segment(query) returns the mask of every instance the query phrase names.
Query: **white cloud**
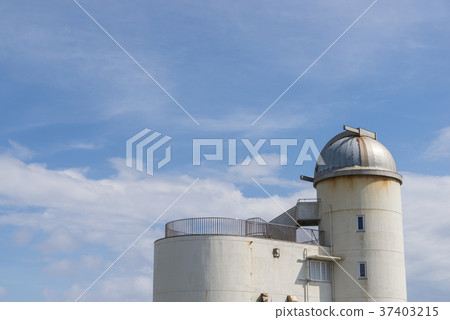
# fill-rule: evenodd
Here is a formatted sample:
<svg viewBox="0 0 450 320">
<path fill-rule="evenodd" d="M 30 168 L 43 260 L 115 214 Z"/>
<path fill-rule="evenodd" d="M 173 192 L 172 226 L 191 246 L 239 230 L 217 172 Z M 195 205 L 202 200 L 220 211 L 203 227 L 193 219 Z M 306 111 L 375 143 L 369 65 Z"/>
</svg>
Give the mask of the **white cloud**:
<svg viewBox="0 0 450 320">
<path fill-rule="evenodd" d="M 77 169 L 59 170 L 51 170 L 40 164 L 26 164 L 18 159 L 7 156 L 0 156 L 0 173 L 5 180 L 0 186 L 1 201 L 5 204 L 13 204 L 17 206 L 35 206 L 45 208 L 45 212 L 30 214 L 20 213 L 25 219 L 16 219 L 13 215 L 0 217 L 0 223 L 11 223 L 20 226 L 36 227 L 48 231 L 60 227 L 65 228 L 74 236 L 79 231 L 76 224 L 89 225 L 88 229 L 108 230 L 122 219 L 140 224 L 145 221 L 150 222 L 166 209 L 170 204 L 194 179 L 187 176 L 172 177 L 168 176 L 147 176 L 125 167 L 123 158 L 114 160 L 118 174 L 110 179 L 94 180 L 86 178 L 82 170 Z M 201 179 L 182 200 L 183 204 L 176 207 L 169 214 L 177 217 L 192 216 L 193 211 L 201 215 L 217 215 L 225 211 L 232 215 L 245 215 L 252 216 L 259 212 L 266 215 L 280 210 L 270 206 L 270 199 L 247 199 L 231 182 Z M 254 207 L 250 212 L 242 209 L 250 204 Z M 203 211 L 204 207 L 215 208 L 215 210 Z M 229 202 L 235 203 L 230 209 Z M 225 208 L 220 207 L 225 204 Z"/>
<path fill-rule="evenodd" d="M 80 244 L 70 233 L 66 228 L 61 227 L 57 227 L 56 229 L 51 231 L 50 237 L 41 243 L 40 242 L 39 248 L 41 251 L 48 254 L 53 253 L 68 253 L 72 252 L 80 246 Z"/>
<path fill-rule="evenodd" d="M 433 140 L 428 148 L 425 152 L 423 156 L 429 159 L 446 159 L 450 157 L 450 126 L 441 129 L 438 134 L 437 138 Z"/>
<path fill-rule="evenodd" d="M 430 176 L 411 173 L 403 173 L 404 181 L 402 192 L 403 196 L 403 212 L 407 278 L 409 284 L 415 287 L 420 287 L 414 284 L 424 282 L 437 290 L 426 293 L 431 297 L 437 292 L 446 292 L 448 298 L 450 291 L 447 285 L 450 280 L 450 232 L 450 217 L 448 210 L 450 206 L 450 176 Z M 420 296 L 419 292 L 415 292 L 414 296 Z"/>
<path fill-rule="evenodd" d="M 0 203 L 15 206 L 18 212 L 0 216 L 0 224 L 16 226 L 24 230 L 40 231 L 47 235 L 47 239 L 39 240 L 38 248 L 49 256 L 44 271 L 51 274 L 76 276 L 79 280 L 66 293 L 65 300 L 76 298 L 98 275 L 99 271 L 110 263 L 186 189 L 193 179 L 187 176 L 145 176 L 125 167 L 122 159 L 113 160 L 118 174 L 108 179 L 96 180 L 89 179 L 79 169 L 61 170 L 51 170 L 40 164 L 29 164 L 3 154 L 0 158 L 0 175 L 5 178 L 0 186 Z M 445 285 L 450 279 L 450 248 L 445 244 L 450 243 L 448 230 L 450 226 L 450 217 L 444 208 L 450 207 L 450 176 L 437 177 L 404 172 L 403 196 L 405 241 L 408 282 L 412 287 L 420 280 L 427 280 L 442 291 L 448 290 Z M 245 197 L 234 184 L 221 179 L 202 179 L 162 218 L 162 222 L 186 217 L 205 216 L 224 216 L 244 218 L 259 216 L 269 220 L 279 214 L 281 209 L 262 192 L 259 198 Z M 151 296 L 151 269 L 153 261 L 153 241 L 164 236 L 162 225 L 157 224 L 122 259 L 86 296 L 86 300 L 149 300 Z M 108 258 L 94 254 L 85 254 L 76 259 L 70 257 L 53 259 L 51 253 L 79 251 L 92 244 L 108 248 Z M 291 207 L 302 194 L 310 193 L 309 189 L 292 189 L 297 191 L 286 197 L 275 195 L 275 199 L 287 208 Z M 265 174 L 275 176 L 276 168 L 266 171 L 255 168 L 253 173 L 263 179 Z M 52 301 L 59 294 L 47 288 L 43 294 Z M 37 207 L 44 209 L 29 212 L 20 208 Z M 242 172 L 230 172 L 238 176 Z"/>
<path fill-rule="evenodd" d="M 124 275 L 122 276 L 109 277 L 98 282 L 95 288 L 85 294 L 80 301 L 152 301 L 153 280 L 152 275 Z M 78 284 L 76 284 L 64 293 L 64 300 L 73 301 L 78 298 L 85 289 L 86 288 Z M 61 297 L 51 296 L 47 298 L 52 301 L 56 299 L 61 300 Z"/>
<path fill-rule="evenodd" d="M 17 227 L 21 230 L 31 230 L 44 236 L 34 237 L 32 244 L 47 257 L 44 271 L 51 274 L 76 276 L 81 278 L 68 294 L 67 299 L 73 298 L 74 293 L 79 293 L 81 288 L 85 288 L 99 275 L 92 275 L 92 269 L 96 266 L 104 266 L 110 263 L 175 200 L 195 180 L 187 176 L 148 176 L 126 167 L 123 159 L 116 159 L 112 161 L 117 171 L 116 175 L 108 179 L 95 180 L 87 178 L 83 169 L 50 170 L 45 165 L 36 163 L 28 164 L 9 155 L 0 155 L 0 174 L 4 179 L 0 187 L 0 205 L 15 207 L 14 211 L 0 216 L 0 225 Z M 113 280 L 105 277 L 106 282 L 100 281 L 86 298 L 91 299 L 117 300 L 128 299 L 147 300 L 151 291 L 150 278 L 148 268 L 152 267 L 153 251 L 153 241 L 164 236 L 163 226 L 166 221 L 187 217 L 206 216 L 223 216 L 245 218 L 259 216 L 268 220 L 281 213 L 281 209 L 261 191 L 260 197 L 245 197 L 235 185 L 225 179 L 201 179 L 186 194 L 121 260 L 119 265 L 114 267 L 112 271 Z M 100 246 L 106 256 L 103 261 L 85 258 L 75 259 L 69 256 L 61 260 L 61 254 L 79 254 L 93 246 Z M 286 197 L 275 196 L 276 200 L 289 208 L 295 203 L 302 189 L 293 187 L 293 193 Z M 134 292 L 131 286 L 124 286 L 121 292 L 120 288 L 127 280 L 140 288 Z M 47 298 L 57 293 L 48 287 L 43 293 Z M 82 270 L 79 274 L 76 269 Z"/>
<path fill-rule="evenodd" d="M 101 256 L 95 255 L 83 255 L 79 260 L 66 259 L 51 261 L 48 265 L 44 267 L 44 271 L 52 275 L 56 275 L 60 274 L 74 276 L 82 274 L 87 272 L 91 273 L 93 271 L 99 273 L 103 272 L 108 266 L 106 262 Z"/>
</svg>

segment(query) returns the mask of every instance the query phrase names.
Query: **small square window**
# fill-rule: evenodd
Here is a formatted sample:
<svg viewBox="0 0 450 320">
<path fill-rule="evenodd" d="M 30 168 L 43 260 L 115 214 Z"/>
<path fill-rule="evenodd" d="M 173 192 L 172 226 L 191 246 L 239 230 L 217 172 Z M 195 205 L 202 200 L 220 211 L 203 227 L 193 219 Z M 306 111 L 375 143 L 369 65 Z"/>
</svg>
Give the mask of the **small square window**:
<svg viewBox="0 0 450 320">
<path fill-rule="evenodd" d="M 367 262 L 358 262 L 358 278 L 361 279 L 367 279 Z"/>
<path fill-rule="evenodd" d="M 357 216 L 357 226 L 356 228 L 357 232 L 361 232 L 365 231 L 365 221 L 364 216 Z"/>
</svg>

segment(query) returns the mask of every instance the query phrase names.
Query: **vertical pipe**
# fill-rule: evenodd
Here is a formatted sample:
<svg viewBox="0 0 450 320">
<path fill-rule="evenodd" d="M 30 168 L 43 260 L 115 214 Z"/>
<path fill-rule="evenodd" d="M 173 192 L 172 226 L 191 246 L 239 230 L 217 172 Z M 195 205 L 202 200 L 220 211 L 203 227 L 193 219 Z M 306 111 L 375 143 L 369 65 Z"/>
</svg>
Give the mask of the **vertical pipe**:
<svg viewBox="0 0 450 320">
<path fill-rule="evenodd" d="M 330 235 L 330 255 L 333 256 L 333 232 L 332 234 L 333 227 L 332 210 L 332 206 L 333 205 L 329 204 L 329 208 L 330 224 L 330 229 L 329 227 Z M 332 273 L 331 285 L 332 287 L 332 302 L 336 301 L 335 300 L 335 295 L 334 276 L 334 263 L 331 263 Z"/>
<path fill-rule="evenodd" d="M 305 260 L 307 265 L 307 274 L 306 291 L 306 302 L 309 302 L 309 290 L 310 274 L 310 260 Z"/>
<path fill-rule="evenodd" d="M 332 215 L 332 208 L 331 204 L 329 204 L 329 208 L 330 224 L 330 229 L 329 227 L 330 233 L 330 251 L 331 249 L 330 255 L 333 255 L 333 234 L 332 229 L 333 231 L 332 224 L 333 226 Z"/>
</svg>

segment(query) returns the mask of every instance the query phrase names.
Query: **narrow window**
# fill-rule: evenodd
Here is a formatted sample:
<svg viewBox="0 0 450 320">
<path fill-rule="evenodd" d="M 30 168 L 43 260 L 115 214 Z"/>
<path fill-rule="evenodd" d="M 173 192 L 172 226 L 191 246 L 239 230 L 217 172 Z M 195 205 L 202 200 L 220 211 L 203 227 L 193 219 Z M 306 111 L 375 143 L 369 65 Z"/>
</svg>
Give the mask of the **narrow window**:
<svg viewBox="0 0 450 320">
<path fill-rule="evenodd" d="M 324 261 L 311 260 L 309 261 L 310 273 L 310 280 L 317 281 L 331 282 L 331 266 L 330 262 Z"/>
<path fill-rule="evenodd" d="M 319 261 L 311 260 L 310 263 L 310 279 L 313 280 L 320 280 L 320 263 Z"/>
<path fill-rule="evenodd" d="M 365 231 L 365 221 L 364 216 L 357 216 L 357 232 L 361 232 Z"/>
<path fill-rule="evenodd" d="M 367 279 L 367 262 L 358 262 L 358 267 L 359 271 L 358 278 L 361 279 Z"/>
</svg>

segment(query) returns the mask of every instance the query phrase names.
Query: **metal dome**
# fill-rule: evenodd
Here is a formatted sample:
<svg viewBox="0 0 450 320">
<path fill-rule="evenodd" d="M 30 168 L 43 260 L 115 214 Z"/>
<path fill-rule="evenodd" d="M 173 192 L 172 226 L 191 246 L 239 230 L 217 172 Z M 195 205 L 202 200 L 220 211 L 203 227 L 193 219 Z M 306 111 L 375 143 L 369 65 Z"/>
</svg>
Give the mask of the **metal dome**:
<svg viewBox="0 0 450 320">
<path fill-rule="evenodd" d="M 345 131 L 331 139 L 323 149 L 315 167 L 314 186 L 320 181 L 337 176 L 358 175 L 371 175 L 384 176 L 396 179 L 402 184 L 402 176 L 398 174 L 395 162 L 389 150 L 382 144 L 376 140 L 376 133 L 359 128 L 357 129 L 346 126 L 343 127 Z"/>
</svg>

